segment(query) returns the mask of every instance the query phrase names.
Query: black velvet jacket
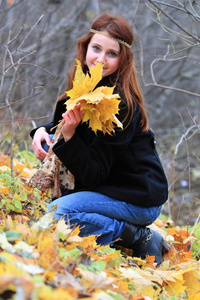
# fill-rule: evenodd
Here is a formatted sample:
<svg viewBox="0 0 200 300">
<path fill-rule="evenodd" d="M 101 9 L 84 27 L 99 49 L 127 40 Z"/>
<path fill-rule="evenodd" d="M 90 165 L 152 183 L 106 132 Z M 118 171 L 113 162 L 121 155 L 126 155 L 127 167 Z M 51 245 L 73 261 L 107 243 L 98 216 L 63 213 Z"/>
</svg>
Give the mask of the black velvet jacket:
<svg viewBox="0 0 200 300">
<path fill-rule="evenodd" d="M 111 136 L 97 131 L 97 135 L 89 128 L 87 123 L 83 123 L 79 124 L 74 135 L 70 140 L 66 142 L 62 138 L 53 148 L 54 152 L 75 177 L 75 188 L 72 192 L 83 191 L 83 190 L 99 192 L 113 198 L 139 206 L 146 207 L 157 206 L 166 202 L 168 195 L 168 186 L 166 177 L 157 152 L 155 146 L 154 134 L 150 130 L 142 133 L 140 124 L 141 116 L 138 107 L 134 113 L 132 120 L 129 126 L 123 130 L 119 129 L 115 129 L 115 134 Z M 62 119 L 62 113 L 66 111 L 65 103 L 67 99 L 61 99 L 57 104 L 53 122 L 44 126 L 49 134 L 51 128 L 58 124 L 58 121 Z M 121 99 L 119 115 L 117 116 L 120 121 L 123 120 L 126 109 L 125 103 L 121 94 Z M 108 78 L 104 78 L 98 85 L 110 86 Z M 32 138 L 36 129 L 31 131 Z M 117 89 L 113 92 L 117 93 Z"/>
</svg>

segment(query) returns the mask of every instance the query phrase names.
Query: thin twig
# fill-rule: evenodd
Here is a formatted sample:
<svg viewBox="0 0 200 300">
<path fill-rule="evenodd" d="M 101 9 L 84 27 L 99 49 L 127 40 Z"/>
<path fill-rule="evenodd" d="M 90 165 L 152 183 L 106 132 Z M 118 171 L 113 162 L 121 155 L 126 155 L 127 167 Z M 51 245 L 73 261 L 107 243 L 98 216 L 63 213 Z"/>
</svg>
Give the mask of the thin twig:
<svg viewBox="0 0 200 300">
<path fill-rule="evenodd" d="M 148 0 L 151 4 L 155 6 L 158 10 L 162 12 L 163 16 L 164 15 L 173 23 L 182 31 L 187 35 L 191 37 L 195 40 L 199 42 L 200 40 L 200 39 L 196 37 L 192 34 L 186 29 L 182 26 L 172 17 L 168 14 L 160 7 L 152 0 Z"/>
<path fill-rule="evenodd" d="M 21 48 L 25 41 L 37 25 L 43 17 L 43 15 L 41 15 L 34 25 L 33 25 L 25 37 L 21 43 L 17 48 L 16 51 L 18 50 L 19 52 L 21 49 Z"/>
<path fill-rule="evenodd" d="M 192 92 L 182 89 L 168 86 L 163 85 L 155 83 L 156 84 L 152 83 L 148 83 L 150 84 L 145 84 L 145 86 L 152 86 L 164 89 L 172 90 L 178 92 L 179 92 L 190 95 L 190 96 L 194 96 L 200 98 L 200 94 L 199 94 Z"/>
<path fill-rule="evenodd" d="M 14 38 L 8 42 L 8 46 L 9 45 L 15 41 L 19 36 L 24 28 L 24 25 L 23 25 L 18 32 Z"/>
<path fill-rule="evenodd" d="M 151 74 L 152 79 L 153 83 L 146 83 L 144 78 L 144 74 L 143 57 L 143 50 L 142 43 L 140 43 L 141 45 L 141 77 L 143 81 L 145 86 L 147 87 L 152 86 L 165 89 L 172 90 L 178 92 L 179 92 L 200 98 L 200 94 L 199 94 L 182 89 L 168 86 L 162 85 L 157 83 L 155 78 L 154 73 L 153 66 L 159 62 L 162 61 L 166 61 L 166 58 L 169 54 L 169 47 L 167 53 L 161 58 L 156 59 L 152 62 L 150 66 Z"/>
<path fill-rule="evenodd" d="M 11 127 L 6 134 L 5 134 L 3 138 L 0 142 L 0 146 L 1 145 L 10 133 L 11 131 Z"/>
<path fill-rule="evenodd" d="M 160 61 L 162 61 L 166 60 L 166 58 L 169 53 L 169 45 L 168 48 L 167 52 L 164 56 L 163 58 L 158 58 L 153 61 L 150 66 L 151 74 L 152 79 L 154 84 L 156 84 L 156 82 L 153 69 L 154 64 Z"/>
<path fill-rule="evenodd" d="M 12 68 L 16 65 L 20 65 L 22 60 L 23 60 L 28 57 L 32 55 L 36 52 L 37 52 L 37 50 L 33 50 L 33 51 L 29 53 L 25 53 L 27 54 L 25 55 L 15 62 L 13 60 L 12 63 L 6 70 L 5 73 L 6 73 Z M 12 54 L 11 52 L 9 53 L 13 55 L 14 51 Z"/>
<path fill-rule="evenodd" d="M 199 47 L 199 39 L 197 43 L 194 42 L 187 38 L 187 35 L 184 35 L 176 31 L 171 29 L 161 22 L 157 21 L 155 22 L 160 25 L 163 29 L 165 31 L 172 35 L 177 37 L 184 41 L 186 43 L 192 46 L 196 46 Z"/>
<path fill-rule="evenodd" d="M 196 125 L 191 125 L 193 126 L 190 126 L 184 134 L 183 133 L 177 145 L 176 146 L 175 151 L 175 155 L 177 155 L 178 149 L 181 144 L 182 144 L 183 140 L 186 140 L 187 135 L 189 134 L 192 129 L 196 128 Z"/>
<path fill-rule="evenodd" d="M 196 122 L 197 116 L 193 117 L 192 116 L 188 108 L 187 109 L 188 113 L 191 118 L 198 129 L 199 131 L 200 129 L 200 125 Z"/>
<path fill-rule="evenodd" d="M 50 116 L 48 115 L 46 116 L 34 118 L 22 119 L 18 119 L 6 121 L 0 121 L 0 123 L 7 123 L 18 122 L 31 121 L 40 119 L 47 118 Z"/>
<path fill-rule="evenodd" d="M 175 6 L 171 4 L 165 2 L 153 0 L 154 2 L 155 3 L 166 6 L 167 7 L 173 8 L 174 9 L 179 10 L 183 12 L 186 12 L 187 10 L 187 13 L 193 16 L 198 19 L 200 19 L 200 17 L 195 11 L 194 9 L 194 13 L 193 13 L 185 8 L 186 9 L 182 8 L 181 8 L 177 6 Z M 190 3 L 190 0 L 189 1 Z"/>
<path fill-rule="evenodd" d="M 53 80 L 43 87 L 41 88 L 43 89 L 39 92 L 33 95 L 30 95 L 21 99 L 14 101 L 16 102 L 11 102 L 9 105 L 10 106 L 12 106 L 18 103 L 22 102 L 26 100 L 29 100 L 39 95 L 44 92 L 46 88 L 52 84 L 55 80 L 55 79 Z M 6 108 L 8 108 L 8 105 L 5 105 L 7 106 L 2 106 L 0 109 L 0 110 Z"/>
<path fill-rule="evenodd" d="M 13 158 L 13 150 L 14 132 L 14 125 L 12 121 L 11 129 L 12 127 L 11 134 L 11 141 L 10 154 L 11 172 L 11 176 L 13 181 L 12 184 L 14 184 L 14 175 Z M 14 116 L 11 108 L 9 102 L 10 95 L 14 84 L 14 78 L 12 78 L 11 82 L 6 95 L 5 100 L 5 101 L 7 105 L 11 116 L 11 120 L 13 121 L 14 120 Z M 8 45 L 6 45 L 6 56 L 8 53 L 12 64 L 13 61 L 13 58 L 10 51 L 9 52 Z M 16 76 L 18 69 L 18 67 L 16 66 L 14 66 L 14 76 Z M 9 30 L 8 41 L 10 40 L 11 32 Z M 5 73 L 4 74 L 5 76 Z"/>
<path fill-rule="evenodd" d="M 132 27 L 133 25 L 135 20 L 135 16 L 136 17 L 139 6 L 139 4 L 140 0 L 137 0 L 136 7 L 134 11 L 133 17 L 132 20 Z"/>
<path fill-rule="evenodd" d="M 190 163 L 189 148 L 188 149 L 187 137 L 186 139 L 187 135 L 184 135 L 184 138 L 186 146 L 187 157 L 188 163 L 188 175 L 189 181 L 188 179 L 189 183 L 189 190 L 190 192 L 191 182 L 191 175 L 189 174 L 191 174 L 190 170 L 191 172 Z M 180 118 L 181 116 L 182 123 L 185 129 L 184 121 L 180 113 Z"/>
</svg>

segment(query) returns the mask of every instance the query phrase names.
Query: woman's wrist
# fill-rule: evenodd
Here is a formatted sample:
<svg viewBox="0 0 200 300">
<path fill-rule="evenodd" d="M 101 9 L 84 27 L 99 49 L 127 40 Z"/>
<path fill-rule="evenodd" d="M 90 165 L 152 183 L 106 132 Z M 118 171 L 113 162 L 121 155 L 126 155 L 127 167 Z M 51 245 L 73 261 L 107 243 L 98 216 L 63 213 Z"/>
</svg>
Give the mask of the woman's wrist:
<svg viewBox="0 0 200 300">
<path fill-rule="evenodd" d="M 65 142 L 69 141 L 72 137 L 74 135 L 70 135 L 66 136 L 63 136 Z"/>
<path fill-rule="evenodd" d="M 43 125 L 41 128 L 40 126 L 37 130 L 37 131 L 40 130 L 45 131 L 46 133 L 46 129 Z"/>
<path fill-rule="evenodd" d="M 44 127 L 39 127 L 35 132 L 33 138 L 37 137 L 44 134 L 45 132 L 46 134 L 46 128 Z"/>
</svg>

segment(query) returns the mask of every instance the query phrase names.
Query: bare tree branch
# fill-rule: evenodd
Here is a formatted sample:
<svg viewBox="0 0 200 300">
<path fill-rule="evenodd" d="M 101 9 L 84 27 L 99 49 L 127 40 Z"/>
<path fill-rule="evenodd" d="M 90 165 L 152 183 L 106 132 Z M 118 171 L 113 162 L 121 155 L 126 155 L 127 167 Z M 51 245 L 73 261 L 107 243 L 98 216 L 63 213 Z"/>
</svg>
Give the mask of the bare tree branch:
<svg viewBox="0 0 200 300">
<path fill-rule="evenodd" d="M 184 140 L 188 140 L 190 138 L 187 138 L 187 137 L 190 132 L 191 131 L 197 127 L 196 125 L 193 125 L 189 127 L 184 134 L 183 133 L 179 141 L 176 146 L 175 150 L 174 154 L 175 152 L 175 156 L 177 155 L 179 147 L 182 143 Z M 196 133 L 198 129 L 196 129 L 195 132 Z M 194 134 L 193 132 L 192 137 Z"/>
<path fill-rule="evenodd" d="M 162 85 L 163 84 L 158 84 L 155 78 L 154 69 L 154 65 L 159 63 L 161 61 L 167 61 L 167 57 L 169 56 L 169 46 L 167 52 L 163 57 L 155 59 L 151 64 L 150 67 L 151 72 L 151 76 L 153 83 L 146 83 L 145 79 L 144 78 L 144 71 L 143 60 L 143 56 L 142 43 L 141 45 L 141 76 L 145 86 L 147 87 L 150 86 L 154 86 L 159 88 L 166 89 L 182 93 L 187 94 L 191 96 L 194 96 L 200 98 L 200 94 L 196 93 L 186 90 L 174 87 Z"/>
<path fill-rule="evenodd" d="M 187 10 L 187 12 L 187 13 L 196 18 L 197 21 L 200 21 L 200 17 L 196 12 L 194 9 L 194 7 L 191 4 L 192 8 L 194 12 L 193 14 L 190 10 L 189 12 L 185 6 L 185 9 L 181 7 L 172 5 L 168 3 L 160 1 L 153 0 L 154 3 L 162 5 L 168 7 L 184 12 Z M 190 4 L 192 3 L 191 2 L 190 0 L 189 0 Z M 181 5 L 180 1 L 179 4 L 180 5 Z"/>
<path fill-rule="evenodd" d="M 0 123 L 6 123 L 19 122 L 23 122 L 36 120 L 41 119 L 47 118 L 50 116 L 48 115 L 46 116 L 34 118 L 22 119 L 18 119 L 7 121 L 0 121 Z"/>
<path fill-rule="evenodd" d="M 6 95 L 5 100 L 6 103 L 8 107 L 11 117 L 12 124 L 11 127 L 11 142 L 10 153 L 11 171 L 11 175 L 14 185 L 14 175 L 13 158 L 13 148 L 14 130 L 14 126 L 13 121 L 14 119 L 13 112 L 10 106 L 9 101 L 10 96 L 12 87 L 13 87 L 14 83 L 14 77 L 12 79 Z M 8 54 L 9 54 L 11 62 L 12 64 L 13 60 L 12 56 L 9 50 L 7 45 L 6 44 L 5 59 L 6 60 L 7 53 Z M 18 70 L 18 66 L 16 64 L 14 67 L 14 76 L 17 76 L 16 75 Z M 11 32 L 10 30 L 9 34 L 8 41 L 10 40 Z M 5 73 L 4 74 L 5 76 Z"/>
<path fill-rule="evenodd" d="M 20 44 L 15 51 L 21 51 L 21 49 L 24 43 L 31 33 L 35 28 L 39 22 L 40 22 L 43 17 L 43 15 L 41 15 L 34 25 L 33 25 L 24 38 Z"/>
<path fill-rule="evenodd" d="M 15 41 L 17 43 L 19 38 L 20 38 L 23 31 L 23 27 L 21 27 L 15 36 L 11 39 L 11 30 L 9 30 L 7 42 L 5 46 L 5 52 L 2 64 L 2 74 L 0 86 L 0 92 L 2 95 L 3 88 L 5 81 L 6 75 L 9 75 L 11 79 L 10 80 L 9 85 L 7 85 L 5 96 L 5 101 L 6 105 L 0 109 L 8 108 L 11 117 L 11 121 L 0 121 L 3 123 L 11 123 L 11 137 L 10 152 L 11 170 L 11 174 L 13 181 L 13 185 L 14 183 L 13 152 L 14 134 L 14 130 L 15 122 L 23 121 L 27 121 L 28 119 L 21 119 L 15 120 L 13 112 L 11 106 L 16 103 L 22 101 L 29 99 L 43 92 L 45 88 L 48 84 L 44 87 L 42 85 L 42 90 L 34 95 L 34 90 L 37 88 L 28 83 L 20 79 L 19 78 L 19 68 L 23 66 L 22 62 L 36 53 L 35 49 L 29 52 L 25 52 L 22 48 L 25 42 L 36 27 L 38 23 L 39 23 L 43 16 L 41 16 L 30 29 L 22 40 L 17 47 L 15 47 L 13 51 L 11 48 L 12 45 Z M 10 103 L 11 94 L 14 88 L 15 83 L 26 84 L 31 90 L 31 94 L 24 98 L 14 102 Z M 55 79 L 55 76 L 49 72 L 53 77 L 52 83 Z M 20 54 L 17 58 L 14 56 L 16 53 Z M 36 64 L 35 67 L 40 68 Z M 9 59 L 9 65 L 7 64 Z M 31 121 L 34 119 L 29 119 Z M 8 65 L 8 67 L 5 66 Z"/>
<path fill-rule="evenodd" d="M 152 0 L 148 0 L 148 2 L 149 2 L 153 5 L 164 15 L 174 24 L 182 31 L 188 36 L 192 37 L 195 41 L 200 42 L 200 38 L 195 36 L 189 31 L 178 23 L 175 19 L 164 11 L 161 7 L 157 5 L 157 1 Z"/>
</svg>

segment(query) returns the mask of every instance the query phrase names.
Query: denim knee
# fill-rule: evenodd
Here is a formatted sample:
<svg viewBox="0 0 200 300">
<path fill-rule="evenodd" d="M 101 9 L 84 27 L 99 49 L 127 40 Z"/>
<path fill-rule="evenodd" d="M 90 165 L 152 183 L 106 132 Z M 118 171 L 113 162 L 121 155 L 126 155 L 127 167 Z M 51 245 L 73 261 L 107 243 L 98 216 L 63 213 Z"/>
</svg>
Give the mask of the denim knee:
<svg viewBox="0 0 200 300">
<path fill-rule="evenodd" d="M 150 223 L 146 225 L 149 225 L 153 223 L 159 216 L 161 214 L 162 208 L 162 204 L 161 206 L 153 207 L 148 208 L 150 217 Z"/>
</svg>

